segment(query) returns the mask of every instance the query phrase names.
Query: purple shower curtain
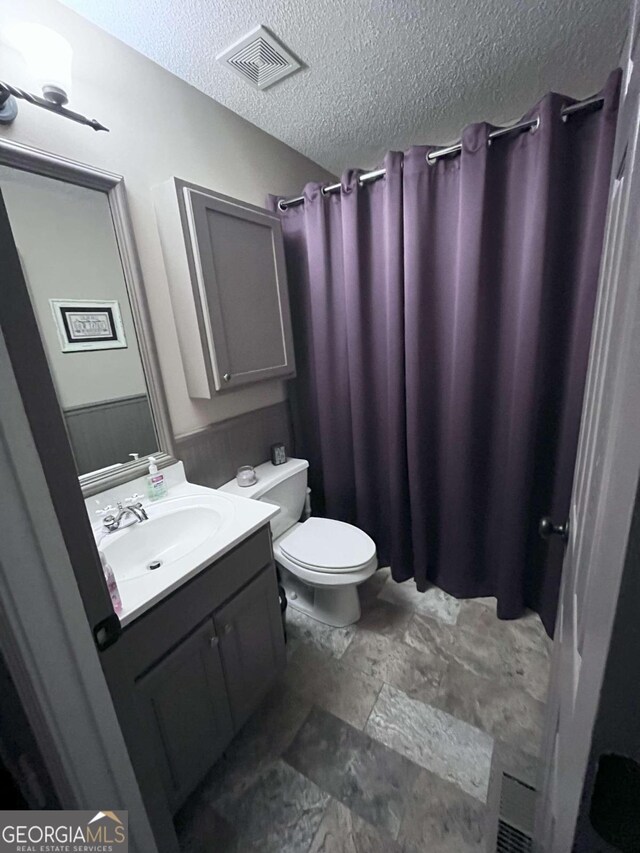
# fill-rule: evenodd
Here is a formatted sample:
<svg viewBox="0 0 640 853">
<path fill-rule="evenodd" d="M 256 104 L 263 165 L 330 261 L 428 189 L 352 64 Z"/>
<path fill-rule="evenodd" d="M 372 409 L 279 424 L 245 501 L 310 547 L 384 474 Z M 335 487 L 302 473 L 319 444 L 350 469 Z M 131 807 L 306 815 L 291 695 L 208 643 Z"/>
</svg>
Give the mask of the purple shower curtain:
<svg viewBox="0 0 640 853">
<path fill-rule="evenodd" d="M 341 194 L 324 195 L 317 184 L 306 185 L 303 203 L 282 213 L 298 371 L 291 390 L 297 453 L 309 459 L 315 511 L 359 525 L 376 540 L 381 560 L 390 563 L 395 581 L 414 577 L 420 590 L 432 582 L 456 597 L 496 596 L 499 618 L 516 618 L 527 606 L 539 612 L 549 633 L 553 632 L 563 550 L 538 539 L 537 526 L 543 514 L 564 522 L 568 512 L 604 228 L 621 74 L 615 70 L 606 83 L 603 108 L 561 120 L 561 109 L 570 99 L 551 93 L 524 117 L 540 116 L 540 129 L 487 142 L 491 126 L 479 123 L 464 129 L 461 155 L 426 164 L 427 146 L 385 156 L 386 178 L 360 187 L 357 170 L 344 173 Z"/>
</svg>

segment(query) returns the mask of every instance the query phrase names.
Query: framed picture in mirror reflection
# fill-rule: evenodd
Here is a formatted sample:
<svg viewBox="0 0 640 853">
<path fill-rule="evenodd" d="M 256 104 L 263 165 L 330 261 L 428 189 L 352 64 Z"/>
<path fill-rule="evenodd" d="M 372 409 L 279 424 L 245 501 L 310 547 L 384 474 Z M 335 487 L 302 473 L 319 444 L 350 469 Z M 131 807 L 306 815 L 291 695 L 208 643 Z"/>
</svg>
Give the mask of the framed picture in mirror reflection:
<svg viewBox="0 0 640 853">
<path fill-rule="evenodd" d="M 117 300 L 75 300 L 49 299 L 60 342 L 62 353 L 122 348 L 127 347 L 119 304 Z"/>
</svg>

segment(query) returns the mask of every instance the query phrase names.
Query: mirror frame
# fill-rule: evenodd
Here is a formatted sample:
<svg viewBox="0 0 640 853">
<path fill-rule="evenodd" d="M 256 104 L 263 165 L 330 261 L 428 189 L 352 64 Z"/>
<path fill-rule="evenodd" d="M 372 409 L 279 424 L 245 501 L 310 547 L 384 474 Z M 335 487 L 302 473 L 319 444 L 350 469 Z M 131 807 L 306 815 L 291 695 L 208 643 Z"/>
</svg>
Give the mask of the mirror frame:
<svg viewBox="0 0 640 853">
<path fill-rule="evenodd" d="M 56 179 L 106 193 L 109 206 L 126 287 L 131 307 L 136 335 L 146 381 L 149 401 L 159 446 L 155 455 L 159 468 L 173 464 L 177 461 L 174 455 L 174 437 L 161 375 L 145 291 L 129 213 L 123 176 L 106 171 L 6 139 L 0 139 L 0 165 Z M 115 471 L 79 475 L 79 481 L 85 498 L 148 474 L 147 456 L 139 460 L 125 463 Z"/>
</svg>

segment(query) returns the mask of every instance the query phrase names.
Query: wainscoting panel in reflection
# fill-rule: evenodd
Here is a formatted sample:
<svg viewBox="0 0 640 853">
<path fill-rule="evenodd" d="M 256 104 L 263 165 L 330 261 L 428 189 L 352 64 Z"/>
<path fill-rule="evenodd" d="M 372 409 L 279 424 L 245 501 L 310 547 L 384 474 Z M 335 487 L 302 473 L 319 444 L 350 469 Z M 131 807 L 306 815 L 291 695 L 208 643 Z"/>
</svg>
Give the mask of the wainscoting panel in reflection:
<svg viewBox="0 0 640 853">
<path fill-rule="evenodd" d="M 142 394 L 69 408 L 63 411 L 70 440 L 79 474 L 95 471 L 117 463 L 126 463 L 131 461 L 129 454 L 137 453 L 142 457 L 158 451 L 158 444 L 147 396 Z"/>
</svg>

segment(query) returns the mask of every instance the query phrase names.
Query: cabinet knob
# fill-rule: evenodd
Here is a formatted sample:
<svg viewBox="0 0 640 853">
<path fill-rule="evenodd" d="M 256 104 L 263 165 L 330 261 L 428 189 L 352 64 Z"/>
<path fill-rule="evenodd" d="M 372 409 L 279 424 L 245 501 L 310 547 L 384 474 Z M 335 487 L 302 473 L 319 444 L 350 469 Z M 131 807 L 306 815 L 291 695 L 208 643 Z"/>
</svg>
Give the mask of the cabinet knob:
<svg viewBox="0 0 640 853">
<path fill-rule="evenodd" d="M 214 636 L 211 636 L 209 641 L 212 648 L 216 648 L 217 647 L 219 642 L 219 638 L 217 636 L 213 635 Z"/>
<path fill-rule="evenodd" d="M 225 373 L 223 377 L 223 378 L 225 382 L 229 382 L 230 381 L 232 377 L 231 374 L 227 373 Z"/>
<path fill-rule="evenodd" d="M 233 628 L 232 624 L 225 624 L 223 627 L 222 631 L 223 635 L 227 635 L 230 634 Z"/>
</svg>

